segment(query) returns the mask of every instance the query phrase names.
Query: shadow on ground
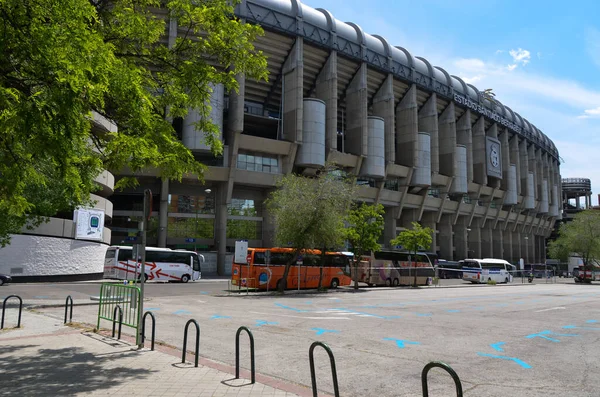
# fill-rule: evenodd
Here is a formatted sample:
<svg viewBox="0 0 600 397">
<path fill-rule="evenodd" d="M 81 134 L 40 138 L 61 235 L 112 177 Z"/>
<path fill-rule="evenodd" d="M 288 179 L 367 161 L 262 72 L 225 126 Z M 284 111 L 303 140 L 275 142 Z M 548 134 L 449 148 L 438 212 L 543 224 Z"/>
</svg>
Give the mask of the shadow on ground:
<svg viewBox="0 0 600 397">
<path fill-rule="evenodd" d="M 71 396 L 77 394 L 111 388 L 117 385 L 126 383 L 131 380 L 150 377 L 154 371 L 149 371 L 145 369 L 134 369 L 115 365 L 115 360 L 128 354 L 135 354 L 135 352 L 118 353 L 108 355 L 85 353 L 81 347 L 74 347 L 55 349 L 46 349 L 38 345 L 29 345 L 3 346 L 0 350 L 0 368 L 1 380 L 0 396 L 38 396 L 42 395 L 53 396 Z M 31 354 L 31 348 L 37 348 L 36 354 Z M 23 356 L 23 349 L 27 349 L 27 356 Z"/>
</svg>

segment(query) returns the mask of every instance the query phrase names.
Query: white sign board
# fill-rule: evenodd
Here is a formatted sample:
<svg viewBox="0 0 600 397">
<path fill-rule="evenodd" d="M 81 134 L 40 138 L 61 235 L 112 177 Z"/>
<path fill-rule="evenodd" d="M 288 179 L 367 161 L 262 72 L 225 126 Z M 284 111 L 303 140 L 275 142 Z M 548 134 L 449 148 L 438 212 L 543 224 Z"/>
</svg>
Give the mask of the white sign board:
<svg viewBox="0 0 600 397">
<path fill-rule="evenodd" d="M 236 241 L 235 244 L 234 263 L 245 264 L 246 264 L 247 260 L 248 241 Z"/>
<path fill-rule="evenodd" d="M 103 241 L 103 234 L 105 214 L 103 210 L 95 209 L 78 209 L 74 211 L 74 221 L 76 226 L 75 235 L 75 239 Z"/>
</svg>

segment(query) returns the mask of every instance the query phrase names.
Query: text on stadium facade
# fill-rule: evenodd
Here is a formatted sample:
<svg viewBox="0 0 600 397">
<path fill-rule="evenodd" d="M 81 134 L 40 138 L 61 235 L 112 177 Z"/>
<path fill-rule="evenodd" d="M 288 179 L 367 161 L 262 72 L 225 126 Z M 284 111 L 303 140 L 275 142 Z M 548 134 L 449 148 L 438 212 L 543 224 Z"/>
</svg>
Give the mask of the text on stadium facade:
<svg viewBox="0 0 600 397">
<path fill-rule="evenodd" d="M 495 121 L 504 126 L 509 128 L 518 133 L 522 133 L 522 128 L 511 121 L 488 109 L 482 105 L 475 102 L 468 98 L 461 95 L 454 93 L 454 100 L 457 104 L 466 106 L 466 107 Z"/>
</svg>

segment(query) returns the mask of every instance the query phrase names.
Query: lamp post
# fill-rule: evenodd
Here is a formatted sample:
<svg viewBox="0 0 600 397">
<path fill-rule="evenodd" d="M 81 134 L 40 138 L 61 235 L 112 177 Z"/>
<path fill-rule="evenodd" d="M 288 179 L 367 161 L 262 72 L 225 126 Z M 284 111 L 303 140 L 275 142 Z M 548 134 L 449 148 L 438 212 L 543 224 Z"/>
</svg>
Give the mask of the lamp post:
<svg viewBox="0 0 600 397">
<path fill-rule="evenodd" d="M 467 259 L 471 258 L 470 257 L 469 252 L 470 252 L 469 247 L 469 231 L 470 233 L 472 229 L 470 228 L 466 228 L 466 236 L 467 254 Z"/>
</svg>

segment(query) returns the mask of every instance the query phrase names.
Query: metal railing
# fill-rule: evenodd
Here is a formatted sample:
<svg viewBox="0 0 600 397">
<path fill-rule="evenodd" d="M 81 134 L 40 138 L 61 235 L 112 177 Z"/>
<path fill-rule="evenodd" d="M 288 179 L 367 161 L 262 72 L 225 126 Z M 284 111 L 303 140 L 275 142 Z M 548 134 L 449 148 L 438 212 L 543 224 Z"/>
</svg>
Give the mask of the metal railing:
<svg viewBox="0 0 600 397">
<path fill-rule="evenodd" d="M 11 298 L 17 298 L 19 301 L 18 322 L 16 328 L 20 328 L 22 311 L 23 302 L 20 296 L 14 295 L 9 295 L 4 299 L 2 307 L 2 313 L 0 325 L 0 329 L 4 329 L 5 309 L 7 301 Z"/>
<path fill-rule="evenodd" d="M 71 296 L 69 295 L 68 295 L 65 302 L 64 325 L 65 324 L 67 323 L 67 312 L 69 307 L 70 307 L 70 311 L 69 322 L 70 324 L 72 322 L 73 308 L 73 300 Z"/>
<path fill-rule="evenodd" d="M 187 343 L 187 334 L 189 325 L 192 323 L 196 326 L 196 334 L 195 363 L 195 367 L 198 367 L 199 355 L 200 328 L 198 324 L 195 319 L 191 319 L 185 324 L 184 335 L 182 354 L 182 363 L 186 363 L 185 362 Z"/>
<path fill-rule="evenodd" d="M 255 384 L 255 365 L 254 344 L 254 340 L 253 335 L 249 329 L 245 326 L 241 326 L 236 333 L 236 379 L 239 379 L 240 366 L 239 361 L 240 363 L 239 350 L 239 341 L 240 335 L 242 331 L 246 331 L 248 335 L 250 343 L 251 367 L 251 384 Z"/>
<path fill-rule="evenodd" d="M 101 287 L 98 311 L 97 329 L 100 329 L 100 323 L 101 319 L 107 320 L 113 322 L 113 329 L 115 320 L 116 312 L 115 308 L 118 306 L 120 309 L 121 318 L 119 319 L 120 327 L 124 325 L 135 329 L 136 339 L 136 344 L 141 342 L 137 340 L 139 337 L 139 316 L 141 293 L 139 287 L 134 285 L 128 285 L 109 283 L 103 283 Z"/>
<path fill-rule="evenodd" d="M 152 320 L 152 331 L 151 344 L 151 348 L 152 352 L 154 350 L 155 340 L 155 328 L 156 322 L 154 314 L 149 311 L 145 312 L 142 318 L 142 324 L 141 341 L 143 345 L 145 338 L 145 320 L 147 315 L 151 315 L 150 316 Z"/>
<path fill-rule="evenodd" d="M 431 362 L 426 364 L 422 371 L 421 378 L 423 394 L 423 397 L 429 397 L 427 375 L 430 370 L 435 367 L 441 368 L 448 372 L 454 381 L 456 389 L 456 393 L 457 397 L 463 397 L 462 385 L 460 379 L 456 373 L 449 365 L 442 362 Z"/>
<path fill-rule="evenodd" d="M 332 374 L 334 390 L 334 397 L 340 397 L 339 391 L 336 368 L 335 364 L 335 360 L 332 352 L 328 345 L 320 341 L 316 341 L 311 344 L 309 351 L 309 355 L 311 378 L 313 394 L 313 397 L 318 397 L 315 372 L 314 357 L 314 349 L 318 346 L 323 347 L 327 353 L 330 359 Z"/>
</svg>

